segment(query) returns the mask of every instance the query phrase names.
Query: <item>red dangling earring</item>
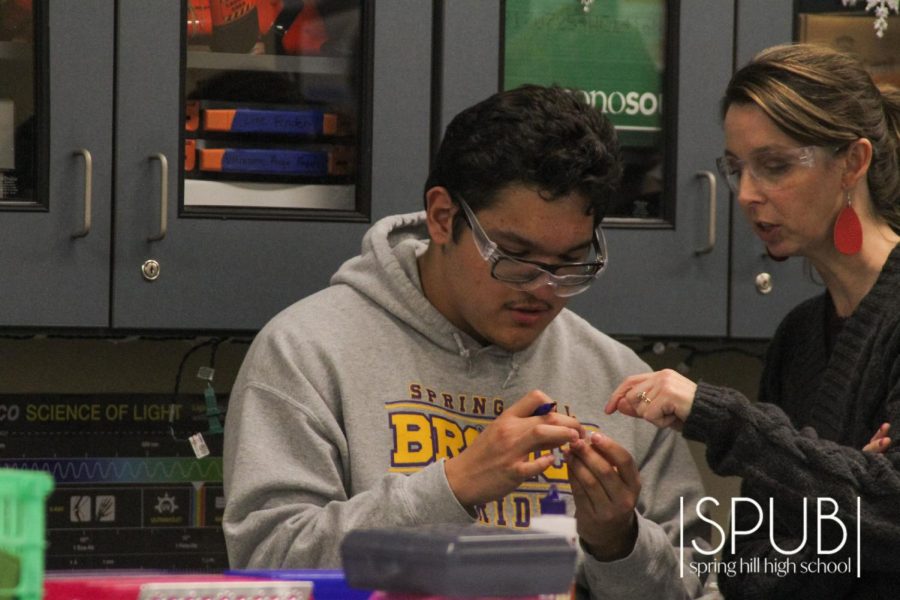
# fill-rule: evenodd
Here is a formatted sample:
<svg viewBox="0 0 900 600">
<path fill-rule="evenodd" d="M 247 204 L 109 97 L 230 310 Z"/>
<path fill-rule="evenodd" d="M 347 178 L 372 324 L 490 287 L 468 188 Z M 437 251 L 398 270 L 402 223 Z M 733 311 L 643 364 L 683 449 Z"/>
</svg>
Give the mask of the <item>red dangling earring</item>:
<svg viewBox="0 0 900 600">
<path fill-rule="evenodd" d="M 849 189 L 846 193 L 847 202 L 845 207 L 841 209 L 834 226 L 833 235 L 835 248 L 841 253 L 847 255 L 853 255 L 859 252 L 861 248 L 863 235 L 861 224 L 858 216 L 852 206 Z"/>
</svg>

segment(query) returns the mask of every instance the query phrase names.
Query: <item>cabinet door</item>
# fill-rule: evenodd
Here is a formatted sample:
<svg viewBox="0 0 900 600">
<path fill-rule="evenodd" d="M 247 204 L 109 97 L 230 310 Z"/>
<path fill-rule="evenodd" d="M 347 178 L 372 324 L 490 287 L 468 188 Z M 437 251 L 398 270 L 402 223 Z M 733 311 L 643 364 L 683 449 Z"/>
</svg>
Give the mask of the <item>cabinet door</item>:
<svg viewBox="0 0 900 600">
<path fill-rule="evenodd" d="M 633 2 L 636 11 L 652 5 L 672 22 L 674 48 L 667 54 L 663 72 L 675 97 L 662 101 L 676 108 L 673 120 L 664 124 L 667 145 L 665 168 L 674 170 L 674 177 L 666 177 L 674 208 L 668 220 L 608 219 L 605 227 L 610 257 L 609 267 L 590 291 L 574 298 L 570 306 L 602 330 L 618 334 L 723 336 L 727 333 L 728 271 L 728 194 L 722 185 L 716 185 L 715 158 L 722 152 L 723 140 L 719 116 L 719 101 L 732 69 L 734 4 L 717 0 L 684 0 L 680 2 L 661 0 L 657 3 Z M 496 47 L 505 36 L 484 35 L 484 29 L 493 24 L 504 30 L 503 16 L 513 9 L 547 11 L 534 27 L 543 35 L 547 28 L 556 28 L 561 37 L 589 27 L 585 35 L 609 36 L 631 26 L 619 18 L 629 1 L 587 3 L 586 12 L 578 0 L 508 0 L 504 2 L 443 1 L 443 29 L 441 97 L 441 130 L 454 113 L 500 88 L 497 63 L 506 60 Z M 550 45 L 530 39 L 524 41 L 530 52 L 551 52 Z M 561 57 L 568 65 L 577 64 L 579 54 L 571 53 Z M 632 130 L 620 129 L 620 137 L 633 135 Z M 535 53 L 535 63 L 545 58 Z M 581 54 L 587 62 L 592 58 L 586 53 Z"/>
<path fill-rule="evenodd" d="M 106 327 L 109 317 L 110 206 L 114 16 L 106 0 L 73 0 L 65 2 L 34 2 L 33 10 L 18 2 L 3 3 L 0 21 L 0 216 L 0 326 Z"/>
<path fill-rule="evenodd" d="M 372 23 L 363 40 L 358 100 L 366 109 L 359 111 L 357 146 L 363 171 L 355 182 L 364 196 L 349 196 L 348 210 L 322 211 L 314 205 L 302 214 L 270 204 L 272 188 L 286 181 L 293 191 L 293 181 L 276 178 L 273 184 L 241 180 L 228 187 L 212 181 L 210 202 L 243 204 L 240 211 L 198 209 L 193 182 L 181 157 L 186 143 L 185 122 L 192 118 L 186 107 L 185 91 L 196 71 L 221 68 L 207 61 L 218 58 L 194 53 L 185 26 L 188 4 L 161 0 L 130 0 L 118 3 L 115 213 L 116 237 L 113 263 L 112 326 L 133 329 L 255 330 L 287 305 L 326 286 L 331 275 L 343 261 L 358 253 L 362 236 L 372 221 L 389 214 L 421 209 L 421 185 L 427 174 L 430 124 L 431 4 L 417 0 L 382 2 L 341 2 L 364 13 L 363 26 Z M 319 86 L 320 93 L 326 94 L 331 70 L 340 60 L 323 56 L 271 56 L 273 70 L 290 70 L 290 79 Z M 259 70 L 257 58 L 235 58 L 249 70 Z M 242 149 L 256 142 L 249 138 L 232 141 Z M 266 205 L 259 211 L 243 210 L 257 200 Z M 325 186 L 338 191 L 341 186 L 326 181 Z M 281 143 L 281 150 L 293 150 L 289 143 Z M 323 0 L 316 5 L 322 10 L 330 3 Z M 283 3 L 285 9 L 305 3 Z M 204 143 L 214 146 L 211 135 Z"/>
<path fill-rule="evenodd" d="M 802 258 L 793 258 L 783 262 L 776 262 L 769 258 L 764 245 L 753 233 L 736 204 L 734 215 L 731 291 L 731 336 L 743 338 L 767 338 L 772 336 L 778 324 L 791 308 L 805 299 L 822 292 L 825 288 L 813 282 L 808 266 Z M 792 41 L 794 4 L 777 0 L 747 0 L 738 3 L 736 51 L 736 68 L 745 64 L 758 52 L 770 46 Z"/>
</svg>

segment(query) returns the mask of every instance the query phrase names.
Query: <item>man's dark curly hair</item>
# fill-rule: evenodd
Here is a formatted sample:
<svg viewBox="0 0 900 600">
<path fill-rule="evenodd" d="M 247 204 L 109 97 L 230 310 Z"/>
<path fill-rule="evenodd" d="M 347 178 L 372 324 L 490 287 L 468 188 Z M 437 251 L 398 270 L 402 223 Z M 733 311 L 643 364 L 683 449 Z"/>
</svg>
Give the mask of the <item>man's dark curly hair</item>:
<svg viewBox="0 0 900 600">
<path fill-rule="evenodd" d="M 569 90 L 554 86 L 525 85 L 515 89 L 498 93 L 458 114 L 447 127 L 425 186 L 425 191 L 437 186 L 445 187 L 456 201 L 462 197 L 475 212 L 492 204 L 500 190 L 512 184 L 534 188 L 548 201 L 576 192 L 589 200 L 587 214 L 592 214 L 596 225 L 602 220 L 608 202 L 617 190 L 622 174 L 621 156 L 614 128 L 605 116 Z M 463 225 L 461 219 L 455 219 L 453 239 L 457 239 Z"/>
</svg>

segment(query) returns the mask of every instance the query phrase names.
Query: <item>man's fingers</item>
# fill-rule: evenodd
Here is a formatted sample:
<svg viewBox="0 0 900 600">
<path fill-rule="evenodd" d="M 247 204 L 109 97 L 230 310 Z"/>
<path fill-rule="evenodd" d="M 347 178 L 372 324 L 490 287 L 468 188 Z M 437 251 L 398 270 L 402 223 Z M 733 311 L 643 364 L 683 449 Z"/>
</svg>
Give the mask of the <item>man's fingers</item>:
<svg viewBox="0 0 900 600">
<path fill-rule="evenodd" d="M 590 442 L 583 442 L 576 445 L 573 451 L 573 459 L 577 460 L 571 468 L 574 468 L 583 488 L 585 488 L 595 504 L 609 504 L 613 503 L 627 492 L 627 488 L 616 466 L 594 448 Z"/>
<path fill-rule="evenodd" d="M 596 511 L 591 496 L 582 481 L 585 477 L 594 478 L 587 467 L 577 456 L 572 455 L 568 462 L 570 476 L 569 481 L 572 489 L 575 508 L 575 515 L 580 521 L 584 517 L 591 519 L 596 519 Z"/>
<path fill-rule="evenodd" d="M 616 470 L 618 478 L 630 489 L 637 489 L 640 485 L 639 475 L 632 456 L 626 449 L 617 443 L 611 438 L 596 432 L 590 436 L 591 446 L 602 456 L 604 460 Z"/>
<path fill-rule="evenodd" d="M 524 396 L 509 407 L 505 409 L 504 413 L 509 413 L 515 416 L 522 417 L 532 416 L 541 406 L 548 404 L 553 404 L 554 402 L 548 395 L 538 390 L 533 390 Z"/>
<path fill-rule="evenodd" d="M 547 455 L 542 455 L 531 461 L 525 461 L 521 463 L 518 468 L 518 474 L 523 480 L 532 477 L 540 475 L 555 462 L 556 458 L 553 454 L 549 454 Z"/>
<path fill-rule="evenodd" d="M 550 449 L 558 447 L 564 444 L 574 442 L 580 438 L 580 429 L 572 427 L 546 424 L 539 424 L 533 428 L 531 436 L 526 440 L 533 449 Z"/>
<path fill-rule="evenodd" d="M 546 415 L 538 417 L 543 425 L 544 424 L 559 427 L 565 427 L 576 431 L 579 438 L 585 435 L 585 430 L 577 418 L 557 412 L 552 412 Z"/>
</svg>

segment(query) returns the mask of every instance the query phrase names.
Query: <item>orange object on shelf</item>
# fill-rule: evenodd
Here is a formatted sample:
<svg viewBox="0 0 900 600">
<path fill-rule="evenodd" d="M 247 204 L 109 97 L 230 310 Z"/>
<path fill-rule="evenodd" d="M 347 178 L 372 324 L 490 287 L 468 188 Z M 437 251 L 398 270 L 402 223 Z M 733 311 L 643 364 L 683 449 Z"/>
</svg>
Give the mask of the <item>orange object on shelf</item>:
<svg viewBox="0 0 900 600">
<path fill-rule="evenodd" d="M 267 34 L 272 27 L 278 15 L 284 8 L 283 0 L 257 0 L 257 8 L 259 28 L 259 33 L 261 37 Z"/>
<path fill-rule="evenodd" d="M 320 54 L 322 45 L 329 39 L 323 20 L 316 7 L 316 3 L 312 0 L 305 0 L 302 9 L 285 33 L 281 41 L 284 51 L 289 54 Z"/>
<path fill-rule="evenodd" d="M 185 140 L 184 155 L 184 168 L 187 173 L 194 170 L 196 166 L 196 140 Z"/>
<path fill-rule="evenodd" d="M 185 131 L 196 131 L 199 129 L 200 121 L 200 106 L 198 101 L 186 101 L 185 120 Z"/>
<path fill-rule="evenodd" d="M 189 0 L 187 11 L 187 34 L 189 39 L 206 38 L 211 37 L 213 28 L 210 4 L 210 0 Z"/>
<path fill-rule="evenodd" d="M 215 52 L 248 53 L 254 46 L 258 38 L 257 0 L 210 0 L 210 7 L 212 27 L 212 36 L 210 49 Z"/>
</svg>

